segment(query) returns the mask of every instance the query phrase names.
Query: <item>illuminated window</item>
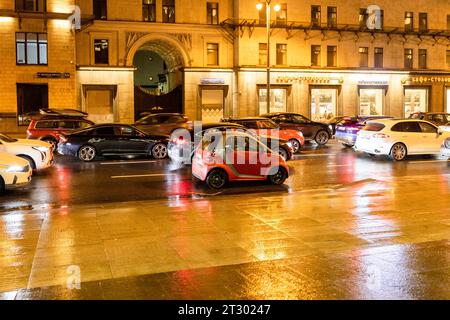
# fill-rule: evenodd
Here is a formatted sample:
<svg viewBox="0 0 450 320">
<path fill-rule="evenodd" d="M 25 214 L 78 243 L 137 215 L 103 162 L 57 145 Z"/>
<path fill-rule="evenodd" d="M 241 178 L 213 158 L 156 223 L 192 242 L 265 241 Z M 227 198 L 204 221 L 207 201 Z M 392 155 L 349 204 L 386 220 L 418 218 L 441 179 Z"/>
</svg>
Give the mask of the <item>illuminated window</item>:
<svg viewBox="0 0 450 320">
<path fill-rule="evenodd" d="M 46 0 L 16 0 L 15 3 L 15 10 L 21 12 L 21 11 L 32 12 L 45 12 L 46 10 Z"/>
<path fill-rule="evenodd" d="M 413 67 L 413 49 L 405 49 L 404 52 L 404 65 L 405 69 L 412 69 Z"/>
<path fill-rule="evenodd" d="M 321 46 L 319 45 L 312 45 L 311 48 L 311 66 L 320 67 L 321 65 Z"/>
<path fill-rule="evenodd" d="M 311 7 L 311 23 L 313 27 L 320 27 L 321 25 L 321 6 L 314 5 L 312 6 Z"/>
<path fill-rule="evenodd" d="M 413 32 L 414 30 L 414 13 L 412 12 L 405 12 L 405 31 L 408 32 Z"/>
<path fill-rule="evenodd" d="M 143 21 L 148 22 L 155 22 L 156 20 L 156 0 L 143 0 Z"/>
<path fill-rule="evenodd" d="M 215 66 L 219 65 L 219 44 L 215 43 L 208 43 L 207 46 L 207 65 L 210 66 Z"/>
<path fill-rule="evenodd" d="M 384 49 L 382 48 L 375 48 L 374 53 L 374 67 L 377 68 L 383 68 L 384 66 Z"/>
<path fill-rule="evenodd" d="M 268 55 L 267 48 L 267 43 L 259 43 L 259 65 L 267 65 L 267 57 L 268 59 L 267 53 Z"/>
<path fill-rule="evenodd" d="M 360 115 L 372 115 L 374 116 L 383 115 L 383 107 L 384 103 L 385 89 L 372 89 L 366 88 L 368 89 L 360 89 Z"/>
<path fill-rule="evenodd" d="M 330 120 L 336 116 L 337 108 L 337 103 L 338 89 L 311 89 L 311 120 L 320 122 Z"/>
<path fill-rule="evenodd" d="M 428 30 L 428 14 L 426 13 L 419 13 L 419 32 L 427 32 Z"/>
<path fill-rule="evenodd" d="M 330 28 L 336 28 L 337 26 L 337 7 L 328 7 L 327 10 L 327 26 Z"/>
<path fill-rule="evenodd" d="M 418 112 L 428 112 L 428 89 L 405 89 L 405 104 L 404 108 L 405 117 L 409 117 L 412 114 Z"/>
<path fill-rule="evenodd" d="M 287 21 L 287 3 L 286 5 L 285 3 L 280 5 L 280 9 L 276 14 L 276 23 L 279 25 L 286 25 Z"/>
<path fill-rule="evenodd" d="M 287 90 L 280 88 L 271 88 L 271 94 L 270 113 L 279 112 L 286 112 L 287 102 Z M 259 109 L 260 114 L 264 114 L 268 113 L 267 106 L 267 89 L 260 88 L 258 93 L 259 97 Z"/>
<path fill-rule="evenodd" d="M 276 47 L 277 52 L 276 59 L 276 64 L 279 65 L 287 65 L 287 44 L 277 44 Z"/>
<path fill-rule="evenodd" d="M 427 69 L 427 49 L 419 49 L 419 69 Z"/>
<path fill-rule="evenodd" d="M 330 67 L 337 67 L 337 47 L 335 46 L 328 46 L 327 49 L 327 66 Z"/>
<path fill-rule="evenodd" d="M 95 60 L 95 64 L 105 64 L 105 65 L 109 64 L 109 41 L 105 39 L 95 39 L 94 42 Z"/>
<path fill-rule="evenodd" d="M 166 23 L 175 23 L 175 0 L 163 0 L 162 2 L 162 6 L 163 22 Z"/>
<path fill-rule="evenodd" d="M 216 25 L 219 24 L 219 4 L 216 2 L 207 2 L 207 23 L 210 24 Z"/>
<path fill-rule="evenodd" d="M 16 63 L 19 65 L 47 65 L 48 61 L 47 60 L 48 52 L 47 45 L 48 47 L 47 34 L 43 33 L 16 33 Z"/>
<path fill-rule="evenodd" d="M 369 52 L 369 48 L 367 47 L 360 47 L 359 49 L 359 53 L 360 67 L 368 67 Z"/>
<path fill-rule="evenodd" d="M 107 20 L 107 1 L 105 0 L 94 0 L 93 3 L 93 13 L 95 17 L 96 20 Z"/>
</svg>

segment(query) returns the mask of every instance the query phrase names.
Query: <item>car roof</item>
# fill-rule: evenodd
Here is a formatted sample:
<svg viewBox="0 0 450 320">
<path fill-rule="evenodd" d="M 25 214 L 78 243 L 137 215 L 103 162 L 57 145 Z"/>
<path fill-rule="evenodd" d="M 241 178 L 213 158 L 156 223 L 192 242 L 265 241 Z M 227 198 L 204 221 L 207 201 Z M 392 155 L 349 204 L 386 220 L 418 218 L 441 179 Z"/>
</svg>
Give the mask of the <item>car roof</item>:
<svg viewBox="0 0 450 320">
<path fill-rule="evenodd" d="M 262 117 L 246 117 L 242 118 L 234 118 L 226 119 L 224 120 L 231 121 L 268 121 L 269 119 Z"/>
<path fill-rule="evenodd" d="M 163 116 L 184 116 L 183 114 L 179 113 L 155 113 L 153 114 L 147 114 L 143 117 Z"/>
<path fill-rule="evenodd" d="M 393 124 L 401 122 L 420 122 L 432 124 L 432 123 L 426 120 L 416 119 L 405 119 L 397 118 L 394 118 L 390 119 L 380 119 L 378 120 L 374 119 L 367 122 L 368 123 L 372 123 Z"/>
</svg>

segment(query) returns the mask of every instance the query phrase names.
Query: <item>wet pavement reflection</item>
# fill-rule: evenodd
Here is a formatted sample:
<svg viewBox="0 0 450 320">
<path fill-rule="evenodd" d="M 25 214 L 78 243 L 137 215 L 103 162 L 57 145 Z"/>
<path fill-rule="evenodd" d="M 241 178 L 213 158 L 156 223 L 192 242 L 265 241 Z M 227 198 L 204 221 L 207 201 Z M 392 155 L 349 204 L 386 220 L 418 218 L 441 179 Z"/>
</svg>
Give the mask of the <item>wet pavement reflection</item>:
<svg viewBox="0 0 450 320">
<path fill-rule="evenodd" d="M 30 187 L 11 192 L 1 199 L 0 212 L 0 298 L 5 299 L 450 299 L 450 164 L 428 157 L 414 157 L 403 163 L 394 163 L 382 158 L 370 158 L 332 144 L 325 148 L 310 147 L 289 164 L 293 175 L 286 186 L 275 188 L 267 184 L 250 183 L 233 185 L 218 194 L 192 182 L 189 169 L 166 161 L 105 159 L 91 165 L 60 157 L 54 169 L 38 174 Z M 80 272 L 81 288 L 72 290 L 66 287 L 74 265 Z"/>
</svg>

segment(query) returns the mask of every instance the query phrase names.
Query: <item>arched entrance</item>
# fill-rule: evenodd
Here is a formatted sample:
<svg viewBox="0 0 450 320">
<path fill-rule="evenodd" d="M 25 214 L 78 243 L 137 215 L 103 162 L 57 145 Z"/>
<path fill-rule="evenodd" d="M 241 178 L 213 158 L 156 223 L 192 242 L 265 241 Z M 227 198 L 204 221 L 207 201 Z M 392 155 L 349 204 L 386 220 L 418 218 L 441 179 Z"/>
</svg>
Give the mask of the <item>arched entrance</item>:
<svg viewBox="0 0 450 320">
<path fill-rule="evenodd" d="M 184 47 L 176 38 L 168 35 L 159 35 L 151 34 L 139 38 L 133 45 L 129 51 L 127 58 L 127 65 L 132 66 L 136 69 L 134 72 L 134 102 L 135 120 L 139 119 L 143 113 L 148 113 L 183 112 L 183 68 L 189 64 L 188 56 Z"/>
</svg>

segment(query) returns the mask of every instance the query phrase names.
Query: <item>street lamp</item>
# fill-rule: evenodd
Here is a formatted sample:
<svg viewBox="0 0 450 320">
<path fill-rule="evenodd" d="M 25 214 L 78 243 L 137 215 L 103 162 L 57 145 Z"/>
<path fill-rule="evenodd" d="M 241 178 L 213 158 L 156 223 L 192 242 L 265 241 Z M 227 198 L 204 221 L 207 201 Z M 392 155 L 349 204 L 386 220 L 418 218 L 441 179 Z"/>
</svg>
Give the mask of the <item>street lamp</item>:
<svg viewBox="0 0 450 320">
<path fill-rule="evenodd" d="M 270 39 L 271 17 L 271 6 L 272 0 L 265 0 L 266 10 L 266 14 L 267 48 L 267 87 L 266 91 L 267 109 L 267 113 L 270 113 L 271 109 L 270 107 L 271 101 L 271 91 L 270 76 L 271 72 L 270 61 Z M 264 2 L 259 2 L 256 6 L 257 10 L 259 11 L 263 10 L 264 6 Z M 281 6 L 278 4 L 274 4 L 273 9 L 275 12 L 279 12 L 281 10 Z"/>
</svg>

